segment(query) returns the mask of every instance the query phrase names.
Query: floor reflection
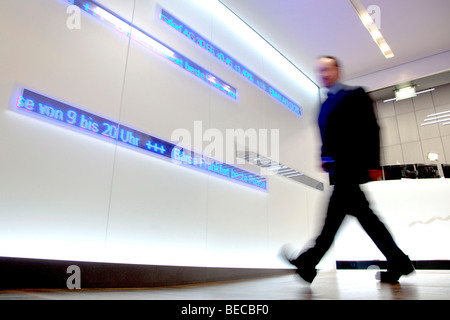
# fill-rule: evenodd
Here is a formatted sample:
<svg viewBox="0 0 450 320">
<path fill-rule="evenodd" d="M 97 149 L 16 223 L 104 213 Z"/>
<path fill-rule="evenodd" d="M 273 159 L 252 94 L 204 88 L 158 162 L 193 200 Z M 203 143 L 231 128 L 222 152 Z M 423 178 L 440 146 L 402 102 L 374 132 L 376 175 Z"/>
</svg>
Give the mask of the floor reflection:
<svg viewBox="0 0 450 320">
<path fill-rule="evenodd" d="M 414 275 L 401 278 L 399 284 L 383 284 L 376 280 L 373 272 L 366 270 L 348 270 L 346 271 L 320 272 L 311 286 L 303 281 L 296 275 L 289 275 L 243 281 L 220 282 L 210 284 L 170 287 L 133 289 L 93 289 L 71 290 L 18 290 L 0 291 L 0 300 L 76 300 L 80 299 L 107 300 L 243 300 L 418 300 L 450 300 L 450 271 L 446 270 L 432 271 L 417 271 Z"/>
</svg>

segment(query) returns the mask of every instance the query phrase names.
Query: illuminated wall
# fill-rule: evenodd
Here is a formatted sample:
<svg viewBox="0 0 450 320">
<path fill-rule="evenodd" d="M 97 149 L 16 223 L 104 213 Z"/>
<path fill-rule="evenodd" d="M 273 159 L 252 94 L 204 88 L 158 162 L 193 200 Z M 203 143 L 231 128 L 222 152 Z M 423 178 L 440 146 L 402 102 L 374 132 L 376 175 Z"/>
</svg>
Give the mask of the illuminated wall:
<svg viewBox="0 0 450 320">
<path fill-rule="evenodd" d="M 275 174 L 267 175 L 267 190 L 262 190 L 216 175 L 183 165 L 95 133 L 95 120 L 88 113 L 127 127 L 132 133 L 140 132 L 229 163 L 226 152 L 209 147 L 219 131 L 225 138 L 227 130 L 263 133 L 278 129 L 280 162 L 323 183 L 327 180 L 317 167 L 318 139 L 316 128 L 318 88 L 307 79 L 232 15 L 217 12 L 216 1 L 142 0 L 105 0 L 97 2 L 111 15 L 79 8 L 64 0 L 18 0 L 0 2 L 1 30 L 0 144 L 0 255 L 5 256 L 175 265 L 252 267 L 284 267 L 277 257 L 278 249 L 287 242 L 302 247 L 314 233 L 327 193 Z M 25 89 L 67 106 L 65 117 L 77 112 L 84 121 L 73 128 L 56 120 L 49 109 L 25 110 L 32 104 L 23 97 Z M 238 71 L 226 63 L 225 55 L 214 55 L 200 42 L 179 32 L 159 15 L 162 8 L 234 60 L 247 72 Z M 235 165 L 253 174 L 264 174 L 258 166 L 249 163 Z M 230 143 L 234 149 L 243 147 L 235 136 Z M 130 37 L 126 29 L 127 24 L 135 29 Z M 269 158 L 275 154 L 267 149 L 263 155 Z"/>
</svg>

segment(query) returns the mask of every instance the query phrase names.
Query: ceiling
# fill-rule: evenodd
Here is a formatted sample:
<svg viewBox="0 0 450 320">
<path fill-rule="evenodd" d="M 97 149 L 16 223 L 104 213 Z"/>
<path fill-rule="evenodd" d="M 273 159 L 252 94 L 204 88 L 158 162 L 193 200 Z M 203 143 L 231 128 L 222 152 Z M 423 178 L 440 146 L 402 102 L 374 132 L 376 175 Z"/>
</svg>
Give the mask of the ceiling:
<svg viewBox="0 0 450 320">
<path fill-rule="evenodd" d="M 249 25 L 294 64 L 313 80 L 319 83 L 314 67 L 316 58 L 321 55 L 334 55 L 343 63 L 343 80 L 352 79 L 450 50 L 450 0 L 360 0 L 365 8 L 374 5 L 379 7 L 380 19 L 378 23 L 382 34 L 395 54 L 394 58 L 386 59 L 361 22 L 354 8 L 348 0 L 219 0 Z"/>
</svg>

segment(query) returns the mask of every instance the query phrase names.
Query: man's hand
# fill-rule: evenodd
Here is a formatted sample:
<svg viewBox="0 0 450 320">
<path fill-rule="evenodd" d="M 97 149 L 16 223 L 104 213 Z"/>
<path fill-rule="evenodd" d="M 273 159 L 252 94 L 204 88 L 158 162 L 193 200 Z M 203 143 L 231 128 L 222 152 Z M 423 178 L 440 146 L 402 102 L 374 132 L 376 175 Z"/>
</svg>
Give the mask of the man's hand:
<svg viewBox="0 0 450 320">
<path fill-rule="evenodd" d="M 329 173 L 333 173 L 335 168 L 334 160 L 330 157 L 322 157 L 322 169 L 327 172 Z"/>
</svg>

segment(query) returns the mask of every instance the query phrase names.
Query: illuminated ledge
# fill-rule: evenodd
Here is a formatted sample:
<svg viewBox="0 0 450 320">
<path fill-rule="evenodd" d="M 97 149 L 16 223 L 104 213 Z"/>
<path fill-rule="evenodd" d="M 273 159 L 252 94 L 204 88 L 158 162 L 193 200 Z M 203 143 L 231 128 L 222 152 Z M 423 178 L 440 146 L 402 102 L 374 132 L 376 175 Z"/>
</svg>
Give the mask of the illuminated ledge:
<svg viewBox="0 0 450 320">
<path fill-rule="evenodd" d="M 195 284 L 223 281 L 240 280 L 271 276 L 292 274 L 292 269 L 267 269 L 219 268 L 172 266 L 138 265 L 106 263 L 32 259 L 0 257 L 0 290 L 11 289 L 67 289 L 67 280 L 73 274 L 67 272 L 68 266 L 75 265 L 79 267 L 81 276 L 80 282 L 81 288 L 143 288 Z"/>
<path fill-rule="evenodd" d="M 288 178 L 316 189 L 322 191 L 324 190 L 324 184 L 298 171 L 278 162 L 271 159 L 250 151 L 244 151 L 236 150 L 237 157 L 244 160 L 248 163 L 253 164 L 265 169 L 274 174 L 280 175 L 286 178 Z"/>
</svg>

